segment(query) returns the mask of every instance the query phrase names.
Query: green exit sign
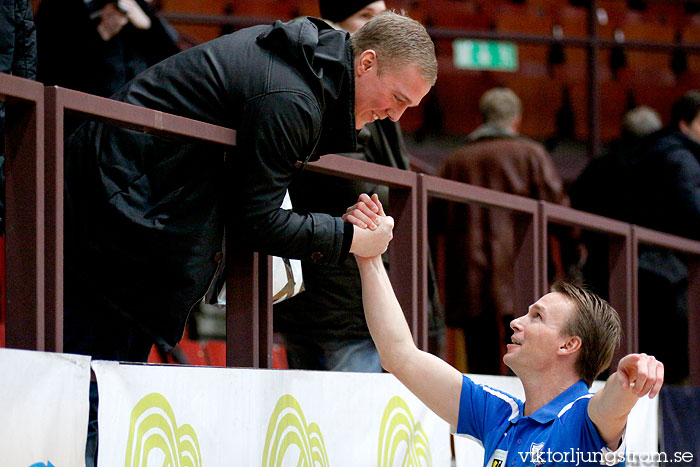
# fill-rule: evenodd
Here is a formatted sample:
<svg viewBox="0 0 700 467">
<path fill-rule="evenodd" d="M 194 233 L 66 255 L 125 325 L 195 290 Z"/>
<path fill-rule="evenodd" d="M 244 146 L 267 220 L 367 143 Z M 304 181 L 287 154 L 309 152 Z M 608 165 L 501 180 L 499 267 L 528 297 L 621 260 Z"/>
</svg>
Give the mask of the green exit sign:
<svg viewBox="0 0 700 467">
<path fill-rule="evenodd" d="M 511 42 L 491 41 L 485 41 L 462 39 L 457 39 L 453 41 L 453 55 L 455 67 L 459 69 L 491 70 L 502 71 L 517 71 L 518 67 L 518 59 L 517 46 Z"/>
</svg>

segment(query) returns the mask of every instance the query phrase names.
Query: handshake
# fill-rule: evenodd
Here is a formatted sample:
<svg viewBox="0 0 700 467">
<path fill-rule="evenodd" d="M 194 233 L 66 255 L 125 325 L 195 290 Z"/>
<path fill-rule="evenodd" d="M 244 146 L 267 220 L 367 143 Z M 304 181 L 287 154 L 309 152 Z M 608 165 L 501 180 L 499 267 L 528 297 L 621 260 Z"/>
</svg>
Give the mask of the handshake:
<svg viewBox="0 0 700 467">
<path fill-rule="evenodd" d="M 357 257 L 369 258 L 378 256 L 385 252 L 393 236 L 394 218 L 386 215 L 377 195 L 373 193 L 371 197 L 366 194 L 361 194 L 357 202 L 348 208 L 341 219 L 354 225 L 354 232 L 350 252 Z"/>
</svg>

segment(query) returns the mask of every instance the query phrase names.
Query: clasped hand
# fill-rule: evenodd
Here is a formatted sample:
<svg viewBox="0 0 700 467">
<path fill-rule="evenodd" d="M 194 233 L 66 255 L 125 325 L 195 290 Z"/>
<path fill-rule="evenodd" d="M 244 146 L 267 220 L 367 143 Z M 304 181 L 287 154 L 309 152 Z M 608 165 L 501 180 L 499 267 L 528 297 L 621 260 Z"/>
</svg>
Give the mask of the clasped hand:
<svg viewBox="0 0 700 467">
<path fill-rule="evenodd" d="M 359 196 L 358 202 L 348 208 L 341 219 L 352 224 L 356 227 L 354 233 L 353 242 L 350 251 L 360 257 L 375 257 L 385 252 L 393 236 L 394 218 L 386 215 L 377 195 L 373 193 L 371 197 L 364 193 Z"/>
</svg>

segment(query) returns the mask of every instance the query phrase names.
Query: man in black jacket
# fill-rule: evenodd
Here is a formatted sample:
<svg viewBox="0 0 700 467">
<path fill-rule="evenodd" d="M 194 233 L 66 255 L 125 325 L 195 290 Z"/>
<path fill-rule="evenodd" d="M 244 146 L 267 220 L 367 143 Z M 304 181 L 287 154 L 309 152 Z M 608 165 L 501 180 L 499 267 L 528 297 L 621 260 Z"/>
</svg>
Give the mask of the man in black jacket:
<svg viewBox="0 0 700 467">
<path fill-rule="evenodd" d="M 175 345 L 182 336 L 189 312 L 205 293 L 215 273 L 222 243 L 225 205 L 228 230 L 235 230 L 242 245 L 269 254 L 328 264 L 341 262 L 349 253 L 370 257 L 386 250 L 393 224 L 386 221 L 373 230 L 358 229 L 336 217 L 312 213 L 302 215 L 279 209 L 298 162 L 314 160 L 323 154 L 355 150 L 356 132 L 368 122 L 385 117 L 397 121 L 407 107 L 417 105 L 436 81 L 437 67 L 432 42 L 421 24 L 403 16 L 388 12 L 373 19 L 353 35 L 333 29 L 320 20 L 308 18 L 245 29 L 175 55 L 140 74 L 113 97 L 118 100 L 236 129 L 238 146 L 229 151 L 207 144 L 185 144 L 92 122 L 86 123 L 66 141 L 66 206 L 65 350 L 104 359 L 146 361 L 153 341 L 166 348 Z"/>
<path fill-rule="evenodd" d="M 302 261 L 305 290 L 298 295 L 275 305 L 274 325 L 276 330 L 284 335 L 290 369 L 382 372 L 379 357 L 366 325 L 362 303 L 360 277 L 356 262 L 351 255 L 342 262 L 334 264 L 321 264 L 311 261 Z M 322 212 L 340 216 L 344 214 L 347 206 L 353 203 L 361 193 L 376 193 L 384 206 L 388 206 L 388 187 L 313 173 L 303 173 L 290 185 L 290 192 L 295 210 L 302 212 Z M 366 124 L 358 136 L 358 152 L 341 154 L 348 157 L 409 171 L 408 153 L 399 124 L 387 119 Z M 319 4 L 322 17 L 353 33 L 373 17 L 387 9 L 383 1 L 361 0 L 338 2 L 331 0 L 320 0 Z M 431 308 L 430 319 L 431 337 L 439 339 L 441 311 L 435 288 L 431 280 Z"/>
<path fill-rule="evenodd" d="M 585 176 L 575 186 L 571 196 L 576 200 L 575 207 L 653 229 L 697 240 L 700 239 L 700 91 L 694 90 L 686 93 L 672 106 L 670 125 L 611 155 L 603 163 L 586 170 Z M 687 266 L 679 255 L 669 250 L 646 245 L 639 245 L 639 342 L 641 351 L 655 355 L 666 362 L 666 380 L 674 385 L 682 382 L 688 377 Z"/>
</svg>

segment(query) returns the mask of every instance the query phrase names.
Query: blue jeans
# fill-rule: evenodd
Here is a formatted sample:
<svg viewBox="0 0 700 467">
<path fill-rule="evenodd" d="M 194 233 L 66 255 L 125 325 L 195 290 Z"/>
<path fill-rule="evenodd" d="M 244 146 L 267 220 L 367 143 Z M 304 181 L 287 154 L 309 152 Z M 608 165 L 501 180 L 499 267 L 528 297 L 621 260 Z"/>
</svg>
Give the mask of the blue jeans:
<svg viewBox="0 0 700 467">
<path fill-rule="evenodd" d="M 288 361 L 290 369 L 300 369 L 330 371 L 365 372 L 382 372 L 379 355 L 371 339 L 319 339 L 301 336 L 284 335 Z"/>
</svg>

